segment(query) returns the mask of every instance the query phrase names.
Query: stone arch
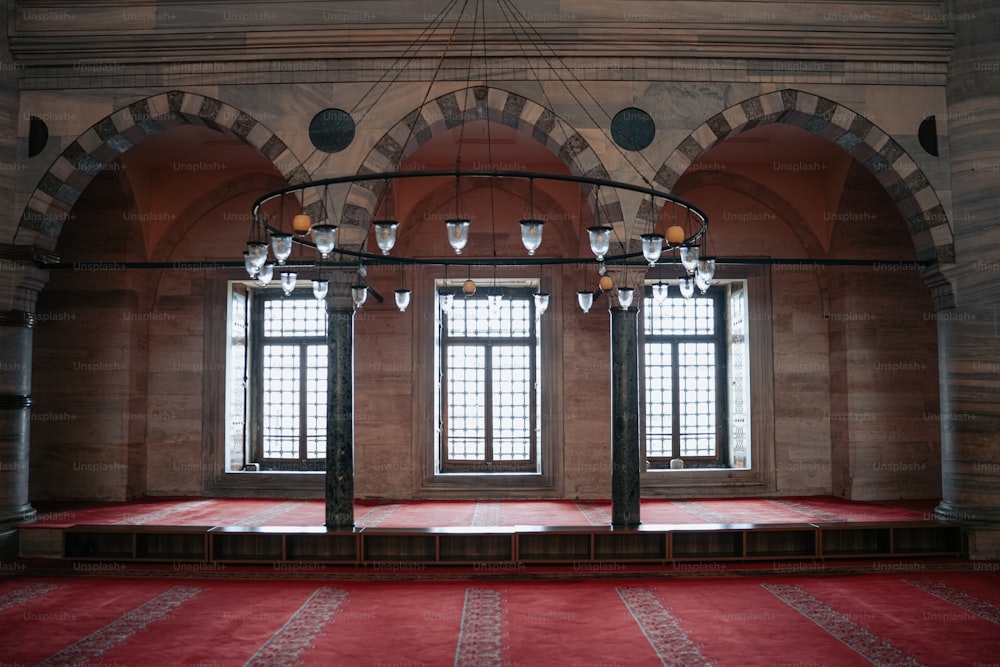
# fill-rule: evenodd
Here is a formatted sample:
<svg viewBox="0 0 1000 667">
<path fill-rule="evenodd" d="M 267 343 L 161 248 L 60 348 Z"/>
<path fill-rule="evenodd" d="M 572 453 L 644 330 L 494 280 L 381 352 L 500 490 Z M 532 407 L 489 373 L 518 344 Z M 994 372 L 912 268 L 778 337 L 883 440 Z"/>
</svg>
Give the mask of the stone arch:
<svg viewBox="0 0 1000 667">
<path fill-rule="evenodd" d="M 309 175 L 291 149 L 271 130 L 250 115 L 216 99 L 198 94 L 175 90 L 140 99 L 114 112 L 86 130 L 64 150 L 40 180 L 29 200 L 15 232 L 15 242 L 31 242 L 49 251 L 54 249 L 63 225 L 80 195 L 98 173 L 122 154 L 146 139 L 172 128 L 187 125 L 200 125 L 238 138 L 268 158 L 289 185 L 308 181 Z"/>
<path fill-rule="evenodd" d="M 862 115 L 832 100 L 794 89 L 783 89 L 747 99 L 718 113 L 688 135 L 662 164 L 653 180 L 659 186 L 669 191 L 697 158 L 720 141 L 758 126 L 771 123 L 786 123 L 800 128 L 836 144 L 866 167 L 884 187 L 899 210 L 912 237 L 918 261 L 930 263 L 923 275 L 935 292 L 941 287 L 939 264 L 954 263 L 954 239 L 943 205 L 923 172 L 895 140 Z M 648 202 L 643 208 L 649 210 Z"/>
<path fill-rule="evenodd" d="M 481 85 L 453 91 L 429 101 L 396 123 L 373 147 L 358 170 L 359 175 L 392 171 L 411 154 L 437 136 L 466 122 L 486 120 L 507 126 L 526 134 L 547 148 L 563 162 L 571 174 L 606 179 L 611 178 L 599 156 L 582 135 L 553 111 L 521 95 L 501 89 Z M 359 238 L 363 238 L 385 185 L 381 180 L 352 184 L 345 201 L 342 222 L 360 227 Z M 596 188 L 583 184 L 583 192 L 591 206 L 594 217 L 621 230 L 624 220 L 620 202 L 616 193 L 607 188 L 601 191 L 600 202 L 596 202 Z"/>
</svg>

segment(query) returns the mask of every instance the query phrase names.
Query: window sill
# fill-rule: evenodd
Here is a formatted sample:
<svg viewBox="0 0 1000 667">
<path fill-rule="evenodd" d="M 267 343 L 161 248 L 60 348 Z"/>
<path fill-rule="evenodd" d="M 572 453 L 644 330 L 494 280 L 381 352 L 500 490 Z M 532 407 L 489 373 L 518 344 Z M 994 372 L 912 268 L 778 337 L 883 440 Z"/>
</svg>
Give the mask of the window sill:
<svg viewBox="0 0 1000 667">
<path fill-rule="evenodd" d="M 773 479 L 762 470 L 725 468 L 719 469 L 665 469 L 642 472 L 639 477 L 643 497 L 716 496 L 736 496 L 771 492 L 775 491 Z"/>
<path fill-rule="evenodd" d="M 221 496 L 237 496 L 273 494 L 277 497 L 302 498 L 324 498 L 325 488 L 324 483 L 325 475 L 322 471 L 310 472 L 282 471 L 234 471 L 220 474 L 206 480 L 206 493 Z"/>
<path fill-rule="evenodd" d="M 503 499 L 514 498 L 545 498 L 558 497 L 560 491 L 555 480 L 551 474 L 518 472 L 504 473 L 442 473 L 426 476 L 417 492 L 417 496 L 423 498 L 466 498 L 470 497 Z"/>
</svg>

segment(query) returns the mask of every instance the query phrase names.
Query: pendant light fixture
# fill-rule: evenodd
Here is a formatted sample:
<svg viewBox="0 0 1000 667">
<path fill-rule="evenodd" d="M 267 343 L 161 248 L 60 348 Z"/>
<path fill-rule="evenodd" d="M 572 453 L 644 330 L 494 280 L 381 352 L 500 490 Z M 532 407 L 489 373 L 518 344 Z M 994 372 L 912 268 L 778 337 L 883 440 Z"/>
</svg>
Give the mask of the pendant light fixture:
<svg viewBox="0 0 1000 667">
<path fill-rule="evenodd" d="M 335 248 L 336 244 L 336 240 L 337 226 L 333 225 L 324 224 L 322 225 L 314 225 L 311 230 L 313 240 L 319 253 L 323 259 L 328 258 Z"/>
<path fill-rule="evenodd" d="M 271 234 L 272 247 L 274 255 L 279 265 L 284 265 L 286 261 L 291 255 L 293 246 L 293 235 L 282 232 L 275 232 Z"/>
<path fill-rule="evenodd" d="M 521 231 L 521 239 L 524 246 L 528 252 L 529 256 L 533 256 L 541 244 L 544 221 L 536 219 L 528 219 L 520 221 Z"/>
<path fill-rule="evenodd" d="M 376 242 L 383 255 L 388 255 L 395 245 L 397 238 L 398 222 L 391 220 L 383 220 L 374 223 L 375 235 Z"/>
<path fill-rule="evenodd" d="M 297 273 L 293 272 L 282 272 L 280 278 L 281 288 L 286 296 L 291 295 L 295 288 L 297 279 Z"/>
<path fill-rule="evenodd" d="M 411 290 L 405 289 L 399 289 L 395 291 L 395 302 L 400 312 L 404 312 L 410 304 L 411 296 Z"/>
<path fill-rule="evenodd" d="M 327 296 L 329 288 L 329 282 L 325 279 L 312 280 L 312 288 L 315 299 L 323 301 Z"/>
</svg>

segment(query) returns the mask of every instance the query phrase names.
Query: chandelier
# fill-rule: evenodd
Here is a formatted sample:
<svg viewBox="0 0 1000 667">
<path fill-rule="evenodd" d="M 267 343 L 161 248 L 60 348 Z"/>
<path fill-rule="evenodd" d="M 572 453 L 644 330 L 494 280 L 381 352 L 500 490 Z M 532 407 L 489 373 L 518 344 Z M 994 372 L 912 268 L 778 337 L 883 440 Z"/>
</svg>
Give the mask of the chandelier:
<svg viewBox="0 0 1000 667">
<path fill-rule="evenodd" d="M 556 264 L 595 265 L 600 278 L 596 288 L 577 291 L 578 306 L 588 313 L 596 298 L 616 287 L 608 267 L 630 268 L 669 263 L 676 267 L 678 292 L 690 299 L 698 289 L 704 293 L 714 280 L 715 260 L 705 252 L 708 217 L 694 205 L 652 186 L 624 152 L 618 150 L 636 173 L 641 184 L 608 178 L 512 169 L 462 169 L 460 139 L 454 170 L 401 170 L 326 177 L 277 189 L 258 198 L 252 208 L 250 236 L 243 259 L 247 274 L 262 287 L 277 278 L 285 296 L 296 291 L 301 271 L 311 275 L 313 297 L 325 301 L 330 290 L 326 270 L 347 268 L 356 273 L 350 291 L 355 308 L 362 308 L 370 292 L 380 302 L 383 298 L 367 279 L 369 265 L 434 265 L 447 268 L 454 266 L 538 266 Z M 548 181 L 578 184 L 580 198 L 588 201 L 594 224 L 585 228 L 592 256 L 580 257 L 544 256 L 544 240 L 545 216 L 531 215 L 520 220 L 520 239 L 526 254 L 515 257 L 497 255 L 495 233 L 491 257 L 465 255 L 474 221 L 460 206 L 461 182 L 480 179 L 524 182 L 532 201 L 535 183 Z M 401 230 L 419 221 L 377 216 L 396 182 L 413 179 L 434 179 L 455 178 L 456 190 L 450 214 L 440 229 L 455 254 L 447 257 L 416 257 L 393 253 Z M 488 64 L 486 0 L 452 0 L 398 59 L 413 58 L 446 28 L 445 19 L 456 16 L 440 59 L 462 55 L 470 60 L 466 83 L 472 83 L 477 32 L 482 34 L 482 64 Z M 382 186 L 367 233 L 360 241 L 341 242 L 331 188 L 374 182 Z M 495 4 L 525 58 L 532 47 L 558 81 L 569 89 L 571 84 L 558 74 L 561 69 L 599 108 L 599 104 L 558 55 L 552 53 L 512 0 L 498 0 Z M 650 200 L 650 220 L 635 219 L 615 225 L 600 221 L 602 191 L 639 193 Z M 617 304 L 625 310 L 633 304 L 633 289 L 626 282 L 617 287 Z M 404 312 L 410 304 L 411 291 L 402 285 L 395 292 L 395 305 Z M 395 83 L 404 68 L 390 68 L 396 75 L 387 81 L 380 77 L 369 93 L 381 86 L 379 97 Z M 660 303 L 667 297 L 668 283 L 661 281 L 651 286 L 654 301 Z M 535 292 L 536 313 L 541 316 L 548 306 L 548 293 Z M 468 296 L 475 293 L 476 285 L 470 274 L 462 290 Z M 427 85 L 425 103 L 441 69 L 440 65 Z M 418 234 L 435 233 L 425 220 Z M 657 219 L 667 220 L 663 234 L 657 232 Z M 467 53 L 459 53 L 458 43 L 470 43 Z M 450 294 L 441 294 L 441 307 L 446 308 Z M 500 214 L 495 209 L 489 212 L 495 221 Z M 465 113 L 458 129 L 464 134 Z M 295 247 L 304 249 L 293 258 Z M 489 84 L 484 75 L 478 81 Z M 594 118 L 596 128 L 604 126 Z M 502 297 L 490 293 L 490 300 Z"/>
</svg>

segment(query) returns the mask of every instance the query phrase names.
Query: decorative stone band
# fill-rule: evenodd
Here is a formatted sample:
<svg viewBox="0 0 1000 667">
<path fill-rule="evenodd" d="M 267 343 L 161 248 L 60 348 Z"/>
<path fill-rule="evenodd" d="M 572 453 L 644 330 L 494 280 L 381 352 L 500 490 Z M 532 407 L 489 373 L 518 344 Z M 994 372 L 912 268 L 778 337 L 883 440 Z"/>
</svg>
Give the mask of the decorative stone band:
<svg viewBox="0 0 1000 667">
<path fill-rule="evenodd" d="M 913 238 L 918 260 L 952 264 L 955 260 L 953 233 L 944 207 L 927 177 L 916 162 L 895 139 L 858 112 L 838 102 L 795 89 L 783 89 L 751 97 L 716 114 L 685 138 L 660 166 L 652 182 L 670 191 L 698 157 L 723 140 L 762 125 L 780 123 L 795 126 L 836 144 L 863 165 L 885 188 L 897 206 Z M 651 219 L 655 214 L 648 199 L 638 213 L 641 219 Z"/>
<path fill-rule="evenodd" d="M 32 404 L 32 399 L 30 395 L 0 394 L 0 410 L 16 410 L 29 408 Z"/>
<path fill-rule="evenodd" d="M 269 128 L 249 114 L 210 97 L 188 92 L 174 90 L 142 99 L 120 108 L 88 129 L 67 147 L 39 182 L 21 218 L 15 238 L 21 243 L 27 243 L 44 250 L 53 250 L 62 227 L 71 217 L 72 208 L 86 187 L 103 169 L 132 147 L 171 128 L 189 125 L 208 127 L 242 140 L 270 160 L 286 182 L 295 183 L 307 180 L 308 174 L 290 148 Z"/>
<path fill-rule="evenodd" d="M 419 148 L 433 139 L 466 122 L 485 119 L 511 128 L 547 148 L 560 160 L 572 175 L 604 179 L 612 178 L 596 151 L 581 134 L 552 110 L 516 93 L 490 86 L 478 85 L 447 93 L 426 103 L 403 118 L 382 137 L 371 150 L 358 170 L 358 175 L 385 172 L 395 169 Z M 385 184 L 383 180 L 372 180 L 358 183 L 349 191 L 341 220 L 347 224 L 364 225 L 371 220 Z M 595 217 L 615 227 L 625 223 L 617 192 L 604 192 L 599 203 L 595 195 L 596 189 L 588 186 L 587 197 L 594 209 Z M 490 169 L 504 168 L 504 165 L 491 165 Z"/>
<path fill-rule="evenodd" d="M 34 314 L 26 311 L 16 310 L 0 311 L 0 327 L 18 327 L 33 328 L 36 322 L 36 318 Z"/>
</svg>

